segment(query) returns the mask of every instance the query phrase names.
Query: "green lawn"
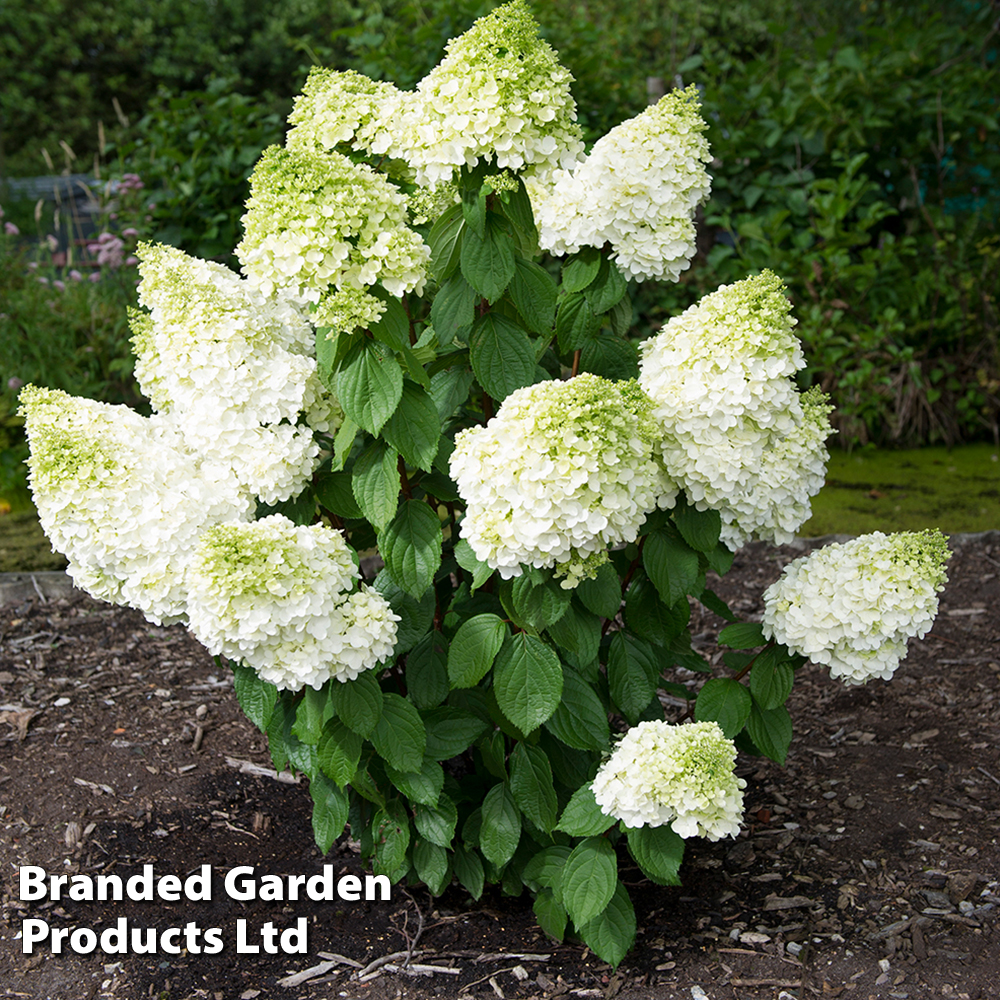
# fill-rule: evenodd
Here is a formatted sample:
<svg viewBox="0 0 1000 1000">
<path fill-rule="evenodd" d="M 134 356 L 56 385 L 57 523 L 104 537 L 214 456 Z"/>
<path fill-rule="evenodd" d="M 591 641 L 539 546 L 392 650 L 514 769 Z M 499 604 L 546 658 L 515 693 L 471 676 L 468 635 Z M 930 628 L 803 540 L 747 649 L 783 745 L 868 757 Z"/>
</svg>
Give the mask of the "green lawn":
<svg viewBox="0 0 1000 1000">
<path fill-rule="evenodd" d="M 850 454 L 835 450 L 831 454 L 826 485 L 813 502 L 813 516 L 799 531 L 805 538 L 838 533 L 856 535 L 876 530 L 893 531 L 938 527 L 946 533 L 1000 530 L 1000 454 L 992 445 L 976 444 L 953 449 L 932 447 L 909 451 L 860 450 Z M 0 502 L 0 572 L 52 569 L 65 565 L 65 560 L 54 554 L 39 527 L 26 492 L 6 497 L 12 509 L 4 515 L 4 504 Z"/>
<path fill-rule="evenodd" d="M 953 449 L 937 447 L 895 451 L 861 449 L 850 454 L 832 450 L 825 487 L 812 502 L 813 516 L 800 531 L 801 536 L 813 537 L 832 533 L 863 534 L 876 530 L 893 531 L 938 527 L 946 533 L 969 532 L 1000 529 L 1000 452 L 991 444 L 972 444 Z"/>
</svg>

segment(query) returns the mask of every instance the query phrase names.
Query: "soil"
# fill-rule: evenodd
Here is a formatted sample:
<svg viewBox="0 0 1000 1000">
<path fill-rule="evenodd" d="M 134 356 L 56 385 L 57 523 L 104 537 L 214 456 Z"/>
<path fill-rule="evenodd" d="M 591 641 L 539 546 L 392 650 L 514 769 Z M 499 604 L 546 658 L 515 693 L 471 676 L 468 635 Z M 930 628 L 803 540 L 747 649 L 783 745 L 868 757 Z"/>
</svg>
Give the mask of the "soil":
<svg viewBox="0 0 1000 1000">
<path fill-rule="evenodd" d="M 790 699 L 797 734 L 785 767 L 741 757 L 739 771 L 748 781 L 744 830 L 736 841 L 689 841 L 681 888 L 660 888 L 625 870 L 639 925 L 636 946 L 616 972 L 572 940 L 558 945 L 538 930 L 528 897 L 510 898 L 491 888 L 475 903 L 455 883 L 440 898 L 394 886 L 391 901 L 236 901 L 222 889 L 226 871 L 252 865 L 255 875 L 295 876 L 363 874 L 354 845 L 343 837 L 324 859 L 313 845 L 307 786 L 240 769 L 270 769 L 265 740 L 238 711 L 229 676 L 181 627 L 152 627 L 138 613 L 97 603 L 84 596 L 17 596 L 0 609 L 0 997 L 47 998 L 309 1000 L 461 997 L 770 1000 L 817 996 L 851 998 L 996 998 L 1000 989 L 1000 616 L 1000 533 L 957 541 L 939 617 L 931 634 L 915 643 L 892 682 L 848 689 L 810 665 Z M 149 864 L 157 877 L 213 871 L 210 902 L 20 901 L 18 865 L 41 866 L 48 874 L 137 875 Z M 130 928 L 179 929 L 179 955 L 165 950 L 176 938 L 160 938 L 153 954 L 53 953 L 49 940 L 23 955 L 21 933 L 30 919 L 54 929 L 111 928 L 122 917 Z M 732 572 L 714 587 L 744 617 L 760 616 L 762 590 L 802 548 L 752 546 L 738 553 Z M 281 932 L 303 928 L 304 953 L 267 953 L 267 924 Z M 696 609 L 695 640 L 710 655 L 721 621 Z M 209 955 L 209 935 L 185 930 L 221 928 L 222 951 Z M 412 950 L 411 965 L 438 968 L 424 976 L 395 972 Z M 238 953 L 239 926 L 259 954 Z M 312 976 L 282 986 L 284 977 L 318 967 Z M 391 963 L 361 968 L 399 951 Z"/>
</svg>

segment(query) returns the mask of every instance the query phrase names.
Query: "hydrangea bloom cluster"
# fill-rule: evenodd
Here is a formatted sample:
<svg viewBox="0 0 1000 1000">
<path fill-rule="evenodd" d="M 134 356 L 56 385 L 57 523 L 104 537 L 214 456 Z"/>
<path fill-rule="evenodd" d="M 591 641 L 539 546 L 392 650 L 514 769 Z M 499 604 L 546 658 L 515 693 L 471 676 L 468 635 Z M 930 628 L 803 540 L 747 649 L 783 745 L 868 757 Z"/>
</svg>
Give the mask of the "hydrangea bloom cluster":
<svg viewBox="0 0 1000 1000">
<path fill-rule="evenodd" d="M 430 252 L 420 236 L 406 225 L 407 197 L 389 181 L 364 164 L 356 164 L 338 153 L 320 154 L 300 149 L 290 150 L 272 146 L 265 150 L 251 177 L 251 194 L 243 220 L 245 234 L 236 252 L 252 285 L 268 297 L 279 289 L 318 306 L 314 320 L 322 326 L 335 319 L 339 329 L 346 330 L 371 323 L 385 308 L 367 289 L 377 282 L 393 296 L 423 289 Z M 352 317 L 351 304 L 358 306 Z"/>
<path fill-rule="evenodd" d="M 658 335 L 641 345 L 640 384 L 655 403 L 654 415 L 661 423 L 663 459 L 671 475 L 698 508 L 715 508 L 723 514 L 723 540 L 736 548 L 752 536 L 785 542 L 809 515 L 809 498 L 822 486 L 826 457 L 824 442 L 831 432 L 825 398 L 817 392 L 800 396 L 791 376 L 805 364 L 782 280 L 768 270 L 759 275 L 718 289 L 667 323 Z"/>
<path fill-rule="evenodd" d="M 714 721 L 673 726 L 663 721 L 646 721 L 630 729 L 618 743 L 612 755 L 601 767 L 591 787 L 602 812 L 622 821 L 628 828 L 669 825 L 682 839 L 699 835 L 713 841 L 738 835 L 743 811 L 743 790 L 747 783 L 733 774 L 737 748 Z"/>
<path fill-rule="evenodd" d="M 301 94 L 295 98 L 293 110 L 289 117 L 290 129 L 286 138 L 286 147 L 295 150 L 333 151 L 342 146 L 380 156 L 402 157 L 402 151 L 397 144 L 398 120 L 410 95 L 400 91 L 391 82 L 375 81 L 353 70 L 339 71 L 323 67 L 314 67 L 310 72 Z"/>
<path fill-rule="evenodd" d="M 394 650 L 397 617 L 380 593 L 366 586 L 352 593 L 358 575 L 351 553 L 340 533 L 321 525 L 299 526 L 277 513 L 255 522 L 219 525 L 204 532 L 188 568 L 190 629 L 209 650 L 246 663 L 280 690 L 298 691 L 307 684 L 318 690 L 331 677 L 345 683 L 377 665 Z"/>
<path fill-rule="evenodd" d="M 909 637 L 922 638 L 931 627 L 938 609 L 938 596 L 947 580 L 945 565 L 950 556 L 945 535 L 938 530 L 887 535 L 877 531 L 842 544 L 828 545 L 787 565 L 780 579 L 765 591 L 764 634 L 817 663 L 829 665 L 832 678 L 842 678 L 847 685 L 863 684 L 873 676 L 888 680 L 906 654 Z"/>
<path fill-rule="evenodd" d="M 584 150 L 575 105 L 570 90 L 572 75 L 559 63 L 555 51 L 538 37 L 538 26 L 523 0 L 513 0 L 476 21 L 470 30 L 447 44 L 445 58 L 420 82 L 401 122 L 401 144 L 406 161 L 415 169 L 418 183 L 433 185 L 451 179 L 455 169 L 493 155 L 497 168 L 531 168 L 540 173 L 571 165 Z"/>
<path fill-rule="evenodd" d="M 619 125 L 598 141 L 584 161 L 570 169 L 556 171 L 546 181 L 533 180 L 528 183 L 537 222 L 541 247 L 558 255 L 574 253 L 584 246 L 601 247 L 610 242 L 619 268 L 636 279 L 663 278 L 676 281 L 695 252 L 694 210 L 709 197 L 711 183 L 705 165 L 710 159 L 708 143 L 703 134 L 707 126 L 701 117 L 696 86 L 669 94 L 637 116 Z"/>
<path fill-rule="evenodd" d="M 299 308 L 279 297 L 267 298 L 222 265 L 195 259 L 174 248 L 141 244 L 139 300 L 149 313 L 132 315 L 137 380 L 157 411 L 170 417 L 182 429 L 188 446 L 208 462 L 230 468 L 247 491 L 271 503 L 293 496 L 315 469 L 320 454 L 311 430 L 333 430 L 340 422 L 340 409 L 319 382 L 315 358 L 306 355 L 312 347 L 313 331 Z M 300 413 L 305 412 L 307 426 L 295 425 Z"/>
<path fill-rule="evenodd" d="M 96 598 L 140 608 L 154 623 L 180 621 L 185 619 L 184 562 L 198 535 L 206 526 L 252 514 L 252 503 L 231 477 L 201 465 L 185 448 L 182 434 L 170 420 L 142 417 L 125 406 L 114 406 L 28 385 L 19 395 L 30 446 L 30 482 L 41 523 L 54 548 L 67 556 L 73 582 Z"/>
<path fill-rule="evenodd" d="M 555 569 L 559 575 L 568 575 L 563 587 L 571 588 L 594 569 L 593 556 L 611 544 L 634 540 L 649 510 L 671 506 L 676 492 L 653 452 L 658 428 L 650 416 L 650 403 L 634 381 L 617 383 L 587 373 L 567 381 L 547 381 L 512 392 L 488 425 L 460 431 L 451 460 L 451 474 L 467 507 L 461 531 L 479 558 L 508 578 L 521 574 L 523 565 Z"/>
</svg>

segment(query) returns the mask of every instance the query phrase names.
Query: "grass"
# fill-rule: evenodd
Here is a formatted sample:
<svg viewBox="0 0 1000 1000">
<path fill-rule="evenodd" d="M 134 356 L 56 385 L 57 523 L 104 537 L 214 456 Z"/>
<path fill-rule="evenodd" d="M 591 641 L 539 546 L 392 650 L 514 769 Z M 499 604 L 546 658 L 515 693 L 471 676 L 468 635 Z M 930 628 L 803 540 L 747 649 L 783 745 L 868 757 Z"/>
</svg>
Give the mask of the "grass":
<svg viewBox="0 0 1000 1000">
<path fill-rule="evenodd" d="M 898 531 L 938 527 L 947 534 L 1000 529 L 1000 450 L 990 444 L 974 444 L 951 449 L 936 447 L 896 451 L 864 449 L 849 454 L 837 451 L 831 453 L 826 485 L 812 502 L 813 516 L 798 533 L 806 538 L 835 533 L 858 535 L 877 530 Z"/>
<path fill-rule="evenodd" d="M 837 451 L 831 453 L 826 486 L 813 501 L 813 516 L 799 532 L 804 538 L 830 534 L 858 535 L 876 530 L 897 531 L 938 527 L 946 533 L 1000 530 L 1000 453 L 992 445 L 976 444 L 948 450 L 940 446 L 908 451 L 863 450 L 849 454 Z M 37 522 L 27 491 L 21 488 L 0 500 L 0 573 L 62 568 L 66 561 L 52 551 Z"/>
</svg>

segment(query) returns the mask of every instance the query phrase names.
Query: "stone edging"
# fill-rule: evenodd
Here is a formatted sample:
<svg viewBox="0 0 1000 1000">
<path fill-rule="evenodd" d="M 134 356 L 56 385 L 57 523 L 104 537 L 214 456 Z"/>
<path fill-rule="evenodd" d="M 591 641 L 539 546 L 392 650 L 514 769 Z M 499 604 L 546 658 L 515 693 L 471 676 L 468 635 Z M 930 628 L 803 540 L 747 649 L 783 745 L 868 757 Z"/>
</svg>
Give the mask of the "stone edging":
<svg viewBox="0 0 1000 1000">
<path fill-rule="evenodd" d="M 40 571 L 30 572 L 0 573 L 0 606 L 38 596 L 46 600 L 64 598 L 80 592 L 76 590 L 69 575 L 63 571 Z M 952 547 L 960 547 L 971 544 L 981 544 L 1000 545 L 1000 529 L 974 533 L 958 533 L 948 536 Z M 831 543 L 846 541 L 855 536 L 837 534 L 810 538 L 795 538 L 790 546 L 802 549 L 812 548 Z"/>
</svg>

